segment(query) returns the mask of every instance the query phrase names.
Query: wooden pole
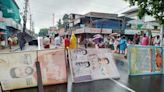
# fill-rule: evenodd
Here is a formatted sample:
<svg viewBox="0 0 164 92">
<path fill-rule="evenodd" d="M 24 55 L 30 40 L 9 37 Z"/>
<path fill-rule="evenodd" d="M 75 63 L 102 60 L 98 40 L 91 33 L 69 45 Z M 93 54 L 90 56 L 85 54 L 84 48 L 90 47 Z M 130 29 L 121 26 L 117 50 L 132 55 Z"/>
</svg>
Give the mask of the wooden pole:
<svg viewBox="0 0 164 92">
<path fill-rule="evenodd" d="M 44 92 L 44 90 L 42 80 L 41 70 L 39 61 L 38 60 L 38 50 L 37 53 L 37 61 L 35 62 L 36 66 L 37 74 L 37 82 L 38 88 L 38 92 Z"/>
<path fill-rule="evenodd" d="M 69 56 L 68 52 L 69 54 L 68 49 L 65 49 L 67 62 L 67 76 L 68 74 L 67 79 L 67 92 L 72 92 L 72 83 L 73 85 L 72 81 L 72 77 L 70 64 L 69 60 Z"/>
</svg>

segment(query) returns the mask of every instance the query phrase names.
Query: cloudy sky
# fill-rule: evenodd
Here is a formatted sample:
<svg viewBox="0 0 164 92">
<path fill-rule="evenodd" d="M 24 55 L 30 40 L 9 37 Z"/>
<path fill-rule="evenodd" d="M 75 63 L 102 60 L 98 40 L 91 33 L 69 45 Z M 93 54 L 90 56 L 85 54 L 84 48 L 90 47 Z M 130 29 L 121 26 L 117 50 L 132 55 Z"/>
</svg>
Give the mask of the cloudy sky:
<svg viewBox="0 0 164 92">
<path fill-rule="evenodd" d="M 29 4 L 30 8 L 27 10 L 29 10 L 29 14 L 27 15 L 31 14 L 35 25 L 35 32 L 38 33 L 39 29 L 42 28 L 48 28 L 53 25 L 53 19 L 52 15 L 54 12 L 55 16 L 55 24 L 65 13 L 69 14 L 72 13 L 85 14 L 92 11 L 100 12 L 111 13 L 120 13 L 128 9 L 128 3 L 123 0 L 29 0 Z M 17 1 L 19 8 L 20 6 L 20 11 L 23 12 L 24 2 L 24 0 L 16 0 L 16 3 Z M 27 25 L 29 29 L 29 19 Z"/>
</svg>

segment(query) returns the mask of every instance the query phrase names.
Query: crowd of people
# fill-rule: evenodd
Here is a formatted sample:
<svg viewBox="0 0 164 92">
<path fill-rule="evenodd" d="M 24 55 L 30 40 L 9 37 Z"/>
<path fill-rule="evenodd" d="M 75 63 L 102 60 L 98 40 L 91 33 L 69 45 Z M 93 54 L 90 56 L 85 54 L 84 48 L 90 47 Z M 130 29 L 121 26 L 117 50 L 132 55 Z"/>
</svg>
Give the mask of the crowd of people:
<svg viewBox="0 0 164 92">
<path fill-rule="evenodd" d="M 124 35 L 120 36 L 106 36 L 102 38 L 98 38 L 100 39 L 95 41 L 93 39 L 92 42 L 88 40 L 90 44 L 91 43 L 95 45 L 94 47 L 97 48 L 109 48 L 115 52 L 113 53 L 126 54 L 127 54 L 127 48 L 129 44 L 139 45 L 144 46 L 150 45 L 155 46 L 160 46 L 161 42 L 160 37 L 159 35 L 153 36 L 155 37 L 150 37 L 144 33 L 142 34 L 135 34 L 132 39 L 128 39 L 128 37 Z"/>
</svg>

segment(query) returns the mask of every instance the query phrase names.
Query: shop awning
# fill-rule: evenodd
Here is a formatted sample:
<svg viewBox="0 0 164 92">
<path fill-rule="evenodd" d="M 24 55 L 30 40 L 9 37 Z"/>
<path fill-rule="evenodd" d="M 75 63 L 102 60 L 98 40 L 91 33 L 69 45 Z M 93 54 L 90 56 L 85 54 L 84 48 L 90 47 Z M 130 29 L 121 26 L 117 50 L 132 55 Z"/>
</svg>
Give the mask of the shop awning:
<svg viewBox="0 0 164 92">
<path fill-rule="evenodd" d="M 0 32 L 0 35 L 7 34 L 4 32 Z"/>
</svg>

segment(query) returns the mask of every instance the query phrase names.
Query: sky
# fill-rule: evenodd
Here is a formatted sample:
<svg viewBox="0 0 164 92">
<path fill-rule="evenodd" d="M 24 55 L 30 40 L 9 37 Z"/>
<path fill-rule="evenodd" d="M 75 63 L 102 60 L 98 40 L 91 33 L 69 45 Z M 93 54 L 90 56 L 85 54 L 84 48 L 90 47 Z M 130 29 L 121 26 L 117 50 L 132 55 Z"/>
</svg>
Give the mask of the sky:
<svg viewBox="0 0 164 92">
<path fill-rule="evenodd" d="M 64 14 L 76 13 L 79 14 L 85 14 L 92 11 L 92 12 L 96 12 L 113 13 L 119 14 L 122 12 L 128 9 L 129 8 L 129 4 L 123 0 L 29 0 L 28 17 L 27 24 L 27 28 L 29 28 L 29 15 L 32 14 L 32 18 L 34 22 L 35 29 L 35 33 L 38 33 L 41 28 L 48 28 L 53 25 L 53 12 L 55 15 L 55 25 L 57 25 L 57 21 L 62 18 Z M 23 12 L 25 0 L 15 0 L 17 3 L 20 9 L 20 12 Z"/>
</svg>

